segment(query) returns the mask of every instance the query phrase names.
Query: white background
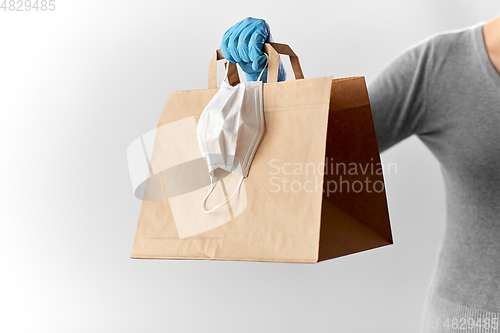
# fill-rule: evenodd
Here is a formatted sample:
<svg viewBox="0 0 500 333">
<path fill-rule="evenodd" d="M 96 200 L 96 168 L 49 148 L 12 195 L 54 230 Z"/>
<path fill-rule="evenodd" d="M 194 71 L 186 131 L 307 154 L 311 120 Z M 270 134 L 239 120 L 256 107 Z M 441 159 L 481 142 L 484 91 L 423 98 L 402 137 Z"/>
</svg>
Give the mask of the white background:
<svg viewBox="0 0 500 333">
<path fill-rule="evenodd" d="M 276 42 L 288 43 L 299 56 L 306 77 L 364 75 L 369 83 L 395 56 L 410 45 L 436 32 L 464 27 L 496 17 L 500 6 L 497 0 L 436 0 L 266 1 L 70 1 L 55 0 L 55 12 L 0 12 L 0 197 L 0 332 L 409 332 L 417 332 L 427 288 L 433 273 L 445 220 L 443 184 L 438 163 L 417 138 L 408 139 L 382 155 L 384 163 L 397 163 L 399 172 L 386 178 L 395 245 L 312 265 L 231 262 L 129 260 L 141 202 L 134 197 L 127 169 L 126 149 L 133 140 L 155 127 L 167 97 L 178 90 L 206 89 L 208 64 L 226 29 L 248 16 L 267 19 Z"/>
</svg>

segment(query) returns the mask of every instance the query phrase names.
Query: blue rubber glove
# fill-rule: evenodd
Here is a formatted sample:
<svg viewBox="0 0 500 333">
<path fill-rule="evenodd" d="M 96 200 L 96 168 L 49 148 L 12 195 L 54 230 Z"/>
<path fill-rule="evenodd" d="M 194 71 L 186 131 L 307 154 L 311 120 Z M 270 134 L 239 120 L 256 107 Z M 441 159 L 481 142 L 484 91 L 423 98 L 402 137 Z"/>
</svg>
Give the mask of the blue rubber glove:
<svg viewBox="0 0 500 333">
<path fill-rule="evenodd" d="M 265 66 L 267 57 L 262 51 L 264 43 L 272 42 L 272 39 L 269 26 L 264 20 L 248 17 L 242 21 L 234 25 L 224 33 L 221 44 L 221 49 L 223 57 L 233 63 L 237 63 L 246 74 L 247 81 L 256 81 L 260 73 Z M 286 81 L 286 73 L 280 60 L 278 76 L 278 81 Z M 262 82 L 267 82 L 267 67 L 261 77 Z"/>
</svg>

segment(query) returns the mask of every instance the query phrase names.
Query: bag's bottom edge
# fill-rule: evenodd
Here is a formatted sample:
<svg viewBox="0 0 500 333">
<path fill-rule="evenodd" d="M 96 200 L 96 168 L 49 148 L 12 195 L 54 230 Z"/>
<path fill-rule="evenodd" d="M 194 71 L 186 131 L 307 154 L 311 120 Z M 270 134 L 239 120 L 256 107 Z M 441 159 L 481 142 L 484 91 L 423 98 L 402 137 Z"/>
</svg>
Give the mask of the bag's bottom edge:
<svg viewBox="0 0 500 333">
<path fill-rule="evenodd" d="M 309 264 L 318 263 L 318 261 L 306 260 L 277 259 L 271 259 L 253 258 L 249 259 L 235 258 L 219 258 L 197 257 L 176 257 L 170 256 L 166 257 L 160 256 L 145 256 L 133 255 L 129 258 L 134 259 L 139 259 L 162 260 L 198 260 L 221 261 L 234 261 L 257 262 L 280 263 L 304 263 Z"/>
</svg>

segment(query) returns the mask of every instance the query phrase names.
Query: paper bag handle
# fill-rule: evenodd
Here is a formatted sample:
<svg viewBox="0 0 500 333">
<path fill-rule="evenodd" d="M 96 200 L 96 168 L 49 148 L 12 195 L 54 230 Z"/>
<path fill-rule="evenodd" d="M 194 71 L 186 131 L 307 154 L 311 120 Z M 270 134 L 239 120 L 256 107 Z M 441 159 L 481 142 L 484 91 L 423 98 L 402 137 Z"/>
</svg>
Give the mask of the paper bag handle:
<svg viewBox="0 0 500 333">
<path fill-rule="evenodd" d="M 277 82 L 279 66 L 279 54 L 284 54 L 289 56 L 293 71 L 294 71 L 295 79 L 303 79 L 304 77 L 297 55 L 293 51 L 287 44 L 273 43 L 265 43 L 263 47 L 263 52 L 267 53 L 269 56 L 267 79 L 267 83 Z M 217 61 L 220 60 L 225 59 L 222 55 L 220 48 L 215 53 L 210 62 L 208 80 L 208 89 L 217 89 Z M 240 82 L 237 69 L 236 64 L 230 62 L 229 64 L 228 77 L 230 84 L 234 86 Z"/>
</svg>

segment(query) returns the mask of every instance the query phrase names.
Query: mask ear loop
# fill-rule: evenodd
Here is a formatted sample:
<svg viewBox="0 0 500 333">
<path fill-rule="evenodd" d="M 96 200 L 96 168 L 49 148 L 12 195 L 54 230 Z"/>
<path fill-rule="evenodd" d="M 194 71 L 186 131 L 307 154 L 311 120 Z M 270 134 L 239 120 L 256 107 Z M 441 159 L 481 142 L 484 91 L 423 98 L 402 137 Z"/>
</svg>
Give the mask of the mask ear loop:
<svg viewBox="0 0 500 333">
<path fill-rule="evenodd" d="M 266 63 L 259 76 L 257 80 L 258 81 L 260 81 L 262 74 L 263 76 L 264 71 L 266 68 L 268 64 L 269 60 L 269 56 L 268 54 L 264 52 L 264 53 L 266 56 Z"/>
<path fill-rule="evenodd" d="M 213 183 L 213 178 L 212 174 L 215 172 L 213 171 L 208 175 L 210 175 L 211 187 L 209 191 L 205 196 L 202 202 L 201 208 L 204 213 L 209 213 L 221 207 L 230 201 L 238 191 L 240 188 L 242 184 L 244 178 L 242 175 L 237 187 L 229 199 L 222 203 L 209 210 L 207 210 L 206 205 L 206 201 L 213 191 L 217 183 Z"/>
<path fill-rule="evenodd" d="M 228 77 L 228 73 L 229 67 L 231 63 L 229 60 L 227 60 L 225 68 L 225 76 L 223 80 L 224 81 L 228 83 L 229 83 Z"/>
</svg>

